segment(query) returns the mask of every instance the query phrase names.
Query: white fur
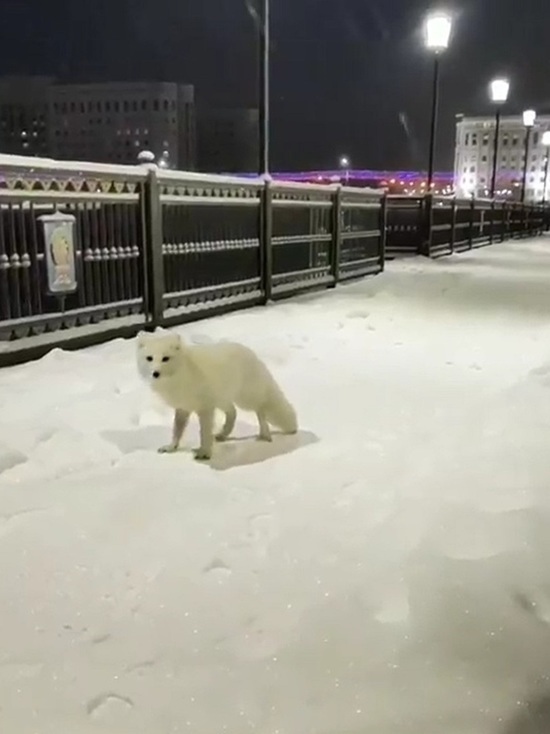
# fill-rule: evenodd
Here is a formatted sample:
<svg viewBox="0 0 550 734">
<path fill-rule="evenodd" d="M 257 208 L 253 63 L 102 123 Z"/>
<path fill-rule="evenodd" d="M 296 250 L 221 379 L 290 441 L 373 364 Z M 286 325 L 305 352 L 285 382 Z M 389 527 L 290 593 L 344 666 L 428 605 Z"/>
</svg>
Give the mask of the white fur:
<svg viewBox="0 0 550 734">
<path fill-rule="evenodd" d="M 236 407 L 256 413 L 259 424 L 259 439 L 271 441 L 270 424 L 287 433 L 296 433 L 298 429 L 296 413 L 266 366 L 251 349 L 239 344 L 226 342 L 200 345 L 185 345 L 177 334 L 155 335 L 141 334 L 138 338 L 137 359 L 140 373 L 153 389 L 175 412 L 172 442 L 160 451 L 170 452 L 177 450 L 190 415 L 196 412 L 200 420 L 201 444 L 196 454 L 197 459 L 209 459 L 212 453 L 214 413 L 216 409 L 223 411 L 226 417 L 224 427 L 215 439 L 222 441 L 229 437 L 234 427 L 236 416 Z"/>
</svg>

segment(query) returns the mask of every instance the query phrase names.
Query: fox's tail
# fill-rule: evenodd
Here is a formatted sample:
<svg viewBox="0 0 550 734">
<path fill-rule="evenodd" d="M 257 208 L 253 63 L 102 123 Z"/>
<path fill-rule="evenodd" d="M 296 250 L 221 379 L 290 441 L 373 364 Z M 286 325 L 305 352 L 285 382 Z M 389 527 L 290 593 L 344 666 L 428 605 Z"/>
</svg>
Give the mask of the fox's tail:
<svg viewBox="0 0 550 734">
<path fill-rule="evenodd" d="M 295 434 L 298 430 L 298 425 L 297 416 L 294 408 L 277 385 L 274 385 L 274 389 L 271 392 L 266 407 L 266 417 L 269 423 L 287 434 Z"/>
</svg>

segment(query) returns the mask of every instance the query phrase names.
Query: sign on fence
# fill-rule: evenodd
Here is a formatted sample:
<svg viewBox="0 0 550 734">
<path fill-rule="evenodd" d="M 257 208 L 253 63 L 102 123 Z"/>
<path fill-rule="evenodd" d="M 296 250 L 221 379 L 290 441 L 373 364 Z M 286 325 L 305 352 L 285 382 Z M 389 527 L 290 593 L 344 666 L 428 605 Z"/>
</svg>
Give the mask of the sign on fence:
<svg viewBox="0 0 550 734">
<path fill-rule="evenodd" d="M 74 236 L 75 216 L 58 212 L 53 214 L 40 216 L 39 220 L 42 224 L 43 228 L 47 269 L 48 290 L 53 295 L 61 295 L 76 291 L 77 287 Z"/>
</svg>

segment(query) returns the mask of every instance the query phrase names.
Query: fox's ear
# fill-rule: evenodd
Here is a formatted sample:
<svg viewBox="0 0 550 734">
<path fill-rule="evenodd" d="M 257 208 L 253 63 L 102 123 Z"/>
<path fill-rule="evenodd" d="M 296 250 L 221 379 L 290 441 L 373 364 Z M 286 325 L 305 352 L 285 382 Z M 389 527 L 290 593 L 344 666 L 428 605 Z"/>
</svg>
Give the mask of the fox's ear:
<svg viewBox="0 0 550 734">
<path fill-rule="evenodd" d="M 137 338 L 137 344 L 138 348 L 140 348 L 144 347 L 146 343 L 150 340 L 151 336 L 149 333 L 142 331 L 138 333 Z"/>
<path fill-rule="evenodd" d="M 181 349 L 183 344 L 181 337 L 178 333 L 173 333 L 170 335 L 170 339 L 172 347 L 177 350 Z"/>
</svg>

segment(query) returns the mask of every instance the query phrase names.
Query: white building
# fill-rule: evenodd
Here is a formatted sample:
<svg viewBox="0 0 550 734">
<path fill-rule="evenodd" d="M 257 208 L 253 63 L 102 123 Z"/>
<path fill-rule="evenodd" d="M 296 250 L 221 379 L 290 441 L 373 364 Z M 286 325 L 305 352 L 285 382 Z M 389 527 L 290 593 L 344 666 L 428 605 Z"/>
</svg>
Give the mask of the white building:
<svg viewBox="0 0 550 734">
<path fill-rule="evenodd" d="M 465 195 L 488 196 L 490 192 L 493 166 L 496 121 L 495 116 L 487 117 L 465 117 L 461 115 L 457 117 L 454 176 L 455 188 L 458 194 Z M 507 195 L 516 198 L 520 197 L 524 169 L 526 133 L 522 116 L 502 116 L 500 125 L 496 185 L 496 191 L 499 196 Z M 550 115 L 538 116 L 535 127 L 531 130 L 528 157 L 526 192 L 526 199 L 530 201 L 542 201 L 544 194 L 544 181 L 546 161 L 549 150 L 542 145 L 542 136 L 545 131 L 550 130 Z M 547 190 L 547 196 L 550 191 L 550 180 Z"/>
</svg>

